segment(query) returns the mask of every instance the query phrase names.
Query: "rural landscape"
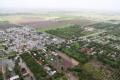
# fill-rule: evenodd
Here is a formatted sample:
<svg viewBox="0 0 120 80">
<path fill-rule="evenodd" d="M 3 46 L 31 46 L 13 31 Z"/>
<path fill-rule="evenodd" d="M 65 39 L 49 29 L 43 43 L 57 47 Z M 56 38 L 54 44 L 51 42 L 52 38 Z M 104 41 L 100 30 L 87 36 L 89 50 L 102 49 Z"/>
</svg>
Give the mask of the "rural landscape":
<svg viewBox="0 0 120 80">
<path fill-rule="evenodd" d="M 120 8 L 119 6 L 120 2 L 115 0 L 90 0 L 92 1 L 86 0 L 50 0 L 52 1 L 46 0 L 0 0 L 0 80 L 120 80 L 120 12 Z"/>
<path fill-rule="evenodd" d="M 119 16 L 116 18 L 119 20 L 115 20 L 116 16 L 114 17 L 112 16 L 105 19 L 102 19 L 98 17 L 103 15 L 101 14 L 97 15 L 96 13 L 97 17 L 89 17 L 81 15 L 68 14 L 68 13 L 61 12 L 61 14 L 54 12 L 54 14 L 49 14 L 51 13 L 45 15 L 39 14 L 31 14 L 27 15 L 23 14 L 11 14 L 1 15 L 0 19 L 0 46 L 1 52 L 0 56 L 1 62 L 1 80 L 9 80 L 7 79 L 14 80 L 120 80 L 120 44 L 119 46 L 120 40 L 120 31 L 119 33 L 120 27 Z M 103 18 L 108 16 L 103 16 Z"/>
</svg>

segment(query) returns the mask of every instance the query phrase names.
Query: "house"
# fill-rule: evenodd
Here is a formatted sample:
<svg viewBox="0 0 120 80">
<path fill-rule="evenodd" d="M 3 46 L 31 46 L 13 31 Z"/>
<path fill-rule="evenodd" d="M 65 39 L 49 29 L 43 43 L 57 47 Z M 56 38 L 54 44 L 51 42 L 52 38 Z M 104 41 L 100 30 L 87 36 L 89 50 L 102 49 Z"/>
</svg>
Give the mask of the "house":
<svg viewBox="0 0 120 80">
<path fill-rule="evenodd" d="M 9 80 L 19 80 L 19 75 L 14 75 L 16 76 L 11 77 Z"/>
<path fill-rule="evenodd" d="M 56 71 L 51 69 L 49 66 L 45 66 L 44 68 L 50 76 L 53 76 L 56 72 Z"/>
</svg>

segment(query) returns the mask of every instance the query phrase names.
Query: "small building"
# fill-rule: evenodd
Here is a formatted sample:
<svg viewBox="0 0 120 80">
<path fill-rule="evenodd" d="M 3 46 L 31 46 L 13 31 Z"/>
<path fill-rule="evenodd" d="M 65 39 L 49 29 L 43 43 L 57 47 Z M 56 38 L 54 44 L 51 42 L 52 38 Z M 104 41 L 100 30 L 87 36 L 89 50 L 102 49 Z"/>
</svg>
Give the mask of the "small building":
<svg viewBox="0 0 120 80">
<path fill-rule="evenodd" d="M 9 79 L 10 80 L 19 80 L 19 76 L 17 75 L 14 76 Z"/>
</svg>

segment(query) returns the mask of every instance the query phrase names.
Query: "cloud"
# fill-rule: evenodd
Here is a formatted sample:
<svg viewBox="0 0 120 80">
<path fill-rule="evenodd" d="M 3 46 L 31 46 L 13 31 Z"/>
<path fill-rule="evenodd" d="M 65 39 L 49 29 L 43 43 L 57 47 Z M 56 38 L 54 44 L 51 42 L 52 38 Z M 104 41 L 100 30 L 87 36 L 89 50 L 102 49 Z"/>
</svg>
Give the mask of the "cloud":
<svg viewBox="0 0 120 80">
<path fill-rule="evenodd" d="M 105 10 L 120 10 L 120 1 L 118 0 L 0 0 L 0 7 L 11 8 L 28 8 L 32 9 L 36 8 L 51 9 L 90 9 Z"/>
</svg>

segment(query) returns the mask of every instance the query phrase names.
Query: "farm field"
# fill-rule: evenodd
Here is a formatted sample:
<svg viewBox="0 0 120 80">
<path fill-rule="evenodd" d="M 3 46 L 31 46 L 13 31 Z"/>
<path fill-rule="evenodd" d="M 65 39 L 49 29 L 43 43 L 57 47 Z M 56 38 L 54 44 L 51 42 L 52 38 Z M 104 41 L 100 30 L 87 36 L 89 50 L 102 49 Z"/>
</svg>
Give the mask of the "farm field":
<svg viewBox="0 0 120 80">
<path fill-rule="evenodd" d="M 73 68 L 70 69 L 71 73 L 72 72 L 78 73 L 76 74 L 78 75 L 80 80 L 83 80 L 81 79 L 86 80 L 119 80 L 120 79 L 119 76 L 119 71 L 109 68 L 108 70 L 108 67 L 105 66 L 100 62 L 96 60 L 93 60 L 89 61 L 90 62 L 84 64 L 84 65 L 77 66 Z"/>
<path fill-rule="evenodd" d="M 56 15 L 51 14 L 47 14 L 43 15 L 44 14 L 39 14 L 23 15 L 19 15 L 15 14 L 17 15 L 12 15 L 0 16 L 0 20 L 1 22 L 0 25 L 3 25 L 3 22 L 6 27 L 6 25 L 16 24 L 14 25 L 25 26 L 29 26 L 35 28 L 37 28 L 35 29 L 39 32 L 40 31 L 50 30 L 51 29 L 62 28 L 66 26 L 72 25 L 74 24 L 83 26 L 95 23 L 97 22 L 91 20 L 88 18 L 77 16 L 74 15 L 70 16 L 72 15 L 58 14 L 54 14 Z M 8 23 L 5 24 L 4 22 L 2 21 L 4 21 Z"/>
<path fill-rule="evenodd" d="M 70 25 L 70 26 L 62 28 L 58 28 L 54 30 L 50 30 L 46 31 L 47 33 L 58 36 L 65 39 L 72 39 L 84 36 L 95 33 L 96 31 L 97 33 L 97 30 L 87 31 L 83 28 L 86 28 L 80 25 Z"/>
<path fill-rule="evenodd" d="M 110 80 L 114 80 L 115 78 L 111 76 L 115 75 L 116 77 L 118 76 L 114 74 L 115 71 L 111 69 L 112 70 L 110 70 L 100 62 L 95 60 L 89 62 L 85 64 L 83 65 L 85 66 L 82 66 L 84 71 L 87 73 L 92 74 L 95 79 L 102 80 L 107 80 L 105 79 Z"/>
</svg>

